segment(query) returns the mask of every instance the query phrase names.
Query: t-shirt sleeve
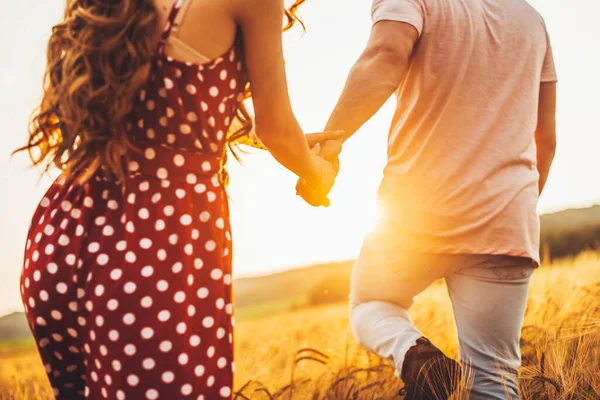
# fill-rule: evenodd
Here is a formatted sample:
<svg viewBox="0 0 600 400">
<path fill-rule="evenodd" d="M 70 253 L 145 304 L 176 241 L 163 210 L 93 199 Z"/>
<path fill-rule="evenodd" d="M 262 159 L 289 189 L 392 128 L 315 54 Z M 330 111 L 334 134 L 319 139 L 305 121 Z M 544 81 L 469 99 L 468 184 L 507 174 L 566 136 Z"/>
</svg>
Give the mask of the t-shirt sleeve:
<svg viewBox="0 0 600 400">
<path fill-rule="evenodd" d="M 407 23 L 415 27 L 420 37 L 422 33 L 424 24 L 424 13 L 419 0 L 374 0 L 372 6 L 372 22 L 375 24 L 380 21 L 395 21 Z"/>
<path fill-rule="evenodd" d="M 557 82 L 557 75 L 554 60 L 553 51 L 549 35 L 544 24 L 544 28 L 546 32 L 546 51 L 542 69 L 541 80 L 542 83 L 548 83 Z"/>
</svg>

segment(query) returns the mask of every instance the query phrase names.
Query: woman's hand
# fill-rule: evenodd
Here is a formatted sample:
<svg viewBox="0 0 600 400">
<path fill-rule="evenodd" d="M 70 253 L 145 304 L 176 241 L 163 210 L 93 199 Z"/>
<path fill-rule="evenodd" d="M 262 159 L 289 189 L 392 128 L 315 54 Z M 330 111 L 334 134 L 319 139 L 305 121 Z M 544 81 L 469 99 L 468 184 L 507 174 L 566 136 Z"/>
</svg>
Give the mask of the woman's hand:
<svg viewBox="0 0 600 400">
<path fill-rule="evenodd" d="M 334 184 L 337 171 L 333 168 L 332 164 L 320 156 L 321 147 L 318 142 L 316 145 L 312 146 L 311 151 L 318 172 L 315 177 L 310 180 L 299 179 L 296 188 L 297 194 L 301 196 L 306 202 L 316 207 L 321 206 L 327 207 L 331 204 L 327 197 Z"/>
</svg>

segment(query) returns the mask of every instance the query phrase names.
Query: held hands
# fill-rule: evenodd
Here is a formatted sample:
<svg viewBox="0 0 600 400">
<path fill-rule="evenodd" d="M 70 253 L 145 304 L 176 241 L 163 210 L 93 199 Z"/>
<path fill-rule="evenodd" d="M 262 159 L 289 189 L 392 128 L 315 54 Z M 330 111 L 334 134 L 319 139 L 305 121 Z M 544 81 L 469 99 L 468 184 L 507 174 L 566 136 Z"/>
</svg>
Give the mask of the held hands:
<svg viewBox="0 0 600 400">
<path fill-rule="evenodd" d="M 339 171 L 339 155 L 341 152 L 344 138 L 344 134 L 343 130 L 338 132 L 326 132 L 306 134 L 307 141 L 311 150 L 315 145 L 320 145 L 320 149 L 319 156 L 327 161 L 331 163 L 337 175 Z"/>
<path fill-rule="evenodd" d="M 327 197 L 333 185 L 339 169 L 339 155 L 341 151 L 343 140 L 343 132 L 323 132 L 319 133 L 307 134 L 306 138 L 317 167 L 320 172 L 320 178 L 311 183 L 299 178 L 296 188 L 297 194 L 301 196 L 305 201 L 313 206 L 322 206 L 327 207 L 331 204 Z"/>
</svg>

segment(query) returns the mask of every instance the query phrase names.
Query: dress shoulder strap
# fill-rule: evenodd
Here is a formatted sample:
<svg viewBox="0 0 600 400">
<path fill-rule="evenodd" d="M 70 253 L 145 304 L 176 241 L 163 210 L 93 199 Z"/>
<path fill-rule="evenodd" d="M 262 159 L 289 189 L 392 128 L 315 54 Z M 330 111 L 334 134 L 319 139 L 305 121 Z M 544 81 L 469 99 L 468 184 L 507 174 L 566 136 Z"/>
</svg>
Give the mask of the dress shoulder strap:
<svg viewBox="0 0 600 400">
<path fill-rule="evenodd" d="M 162 33 L 161 38 L 163 42 L 167 40 L 173 30 L 174 26 L 176 26 L 177 17 L 183 5 L 185 0 L 175 0 L 169 14 L 168 19 Z"/>
</svg>

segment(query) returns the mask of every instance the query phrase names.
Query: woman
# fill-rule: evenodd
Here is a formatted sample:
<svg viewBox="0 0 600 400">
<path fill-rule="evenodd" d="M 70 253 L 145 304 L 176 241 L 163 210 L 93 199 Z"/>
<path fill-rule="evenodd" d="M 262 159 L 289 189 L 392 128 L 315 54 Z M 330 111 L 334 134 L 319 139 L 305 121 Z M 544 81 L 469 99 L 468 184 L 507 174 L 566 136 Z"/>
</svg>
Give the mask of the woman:
<svg viewBox="0 0 600 400">
<path fill-rule="evenodd" d="M 231 285 L 231 240 L 223 164 L 227 143 L 250 140 L 252 124 L 242 103 L 248 79 L 252 86 L 256 119 L 256 133 L 275 158 L 314 188 L 314 197 L 324 204 L 335 175 L 330 165 L 312 152 L 290 108 L 281 47 L 281 25 L 285 13 L 293 24 L 293 12 L 285 12 L 281 0 L 166 0 L 68 0 L 64 20 L 53 29 L 48 48 L 48 63 L 44 98 L 31 124 L 31 134 L 27 147 L 35 164 L 55 163 L 63 172 L 45 195 L 34 215 L 27 242 L 20 288 L 27 317 L 57 398 L 157 399 L 168 398 L 218 399 L 232 397 L 233 371 L 233 303 Z M 239 128 L 229 129 L 235 119 Z M 321 140 L 335 134 L 321 134 Z"/>
</svg>

